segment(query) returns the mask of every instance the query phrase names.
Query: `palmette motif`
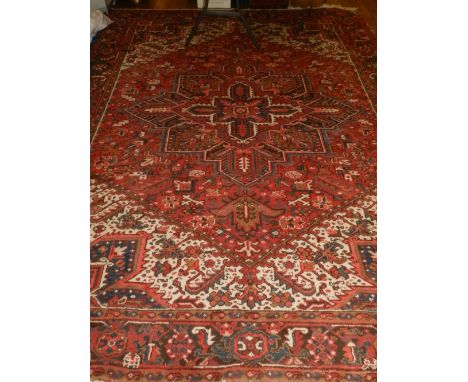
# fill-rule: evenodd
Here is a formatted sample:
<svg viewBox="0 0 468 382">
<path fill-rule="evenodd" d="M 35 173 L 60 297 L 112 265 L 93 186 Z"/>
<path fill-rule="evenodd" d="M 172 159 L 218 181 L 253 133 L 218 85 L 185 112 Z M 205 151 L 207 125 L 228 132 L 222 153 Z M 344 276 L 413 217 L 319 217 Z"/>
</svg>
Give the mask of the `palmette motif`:
<svg viewBox="0 0 468 382">
<path fill-rule="evenodd" d="M 263 49 L 257 52 L 235 22 L 217 19 L 205 23 L 187 50 L 182 44 L 193 19 L 193 12 L 115 11 L 111 16 L 116 22 L 101 34 L 92 49 L 91 246 L 91 373 L 94 380 L 233 380 L 375 381 L 376 375 L 376 216 L 375 41 L 358 17 L 337 9 L 300 12 L 251 12 L 248 17 Z"/>
</svg>

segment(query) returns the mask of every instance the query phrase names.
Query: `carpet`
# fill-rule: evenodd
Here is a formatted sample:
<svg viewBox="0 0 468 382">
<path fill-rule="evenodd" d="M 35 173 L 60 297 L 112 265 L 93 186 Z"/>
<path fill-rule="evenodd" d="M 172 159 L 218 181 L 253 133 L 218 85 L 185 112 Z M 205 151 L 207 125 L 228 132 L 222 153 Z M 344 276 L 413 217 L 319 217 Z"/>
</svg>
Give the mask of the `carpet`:
<svg viewBox="0 0 468 382">
<path fill-rule="evenodd" d="M 220 18 L 205 19 L 191 45 L 185 49 L 184 42 L 196 14 L 189 11 L 111 11 L 112 26 L 100 33 L 91 48 L 91 379 L 98 381 L 355 381 L 376 381 L 376 41 L 359 16 L 337 8 L 316 10 L 251 12 L 246 15 L 263 49 L 256 50 L 237 21 Z"/>
</svg>

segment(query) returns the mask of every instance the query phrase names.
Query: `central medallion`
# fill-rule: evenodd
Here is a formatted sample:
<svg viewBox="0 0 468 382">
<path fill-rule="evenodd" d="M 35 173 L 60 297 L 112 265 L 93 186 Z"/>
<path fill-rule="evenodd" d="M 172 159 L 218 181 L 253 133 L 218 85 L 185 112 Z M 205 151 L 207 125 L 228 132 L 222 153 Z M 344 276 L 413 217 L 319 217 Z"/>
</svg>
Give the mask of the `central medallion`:
<svg viewBox="0 0 468 382">
<path fill-rule="evenodd" d="M 166 130 L 161 143 L 161 153 L 192 155 L 197 154 L 202 161 L 216 165 L 218 173 L 225 176 L 237 184 L 248 187 L 274 172 L 276 164 L 290 162 L 292 155 L 305 155 L 326 154 L 329 150 L 325 131 L 334 128 L 356 113 L 351 107 L 337 100 L 312 92 L 308 78 L 303 75 L 279 75 L 267 73 L 257 73 L 253 75 L 245 75 L 246 71 L 237 67 L 238 78 L 233 81 L 219 73 L 214 74 L 180 75 L 174 83 L 173 91 L 162 93 L 158 96 L 134 104 L 126 110 L 130 114 L 158 128 Z"/>
<path fill-rule="evenodd" d="M 227 127 L 228 136 L 236 143 L 243 145 L 247 145 L 254 142 L 261 126 L 274 126 L 278 119 L 289 119 L 302 110 L 300 107 L 285 103 L 281 104 L 277 104 L 273 103 L 271 98 L 266 96 L 260 97 L 254 95 L 254 90 L 248 85 L 241 83 L 237 83 L 229 87 L 227 96 L 223 97 L 213 97 L 210 104 L 197 104 L 183 110 L 190 115 L 198 117 L 200 116 L 207 117 L 211 125 L 222 124 Z"/>
</svg>

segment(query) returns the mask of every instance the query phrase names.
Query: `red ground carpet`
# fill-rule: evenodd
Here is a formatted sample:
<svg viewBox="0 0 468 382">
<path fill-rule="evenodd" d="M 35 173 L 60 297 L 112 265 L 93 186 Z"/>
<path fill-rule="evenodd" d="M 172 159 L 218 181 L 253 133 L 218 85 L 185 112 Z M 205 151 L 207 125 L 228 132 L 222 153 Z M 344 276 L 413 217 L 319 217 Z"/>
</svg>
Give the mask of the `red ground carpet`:
<svg viewBox="0 0 468 382">
<path fill-rule="evenodd" d="M 196 13 L 188 11 L 112 11 L 113 24 L 99 35 L 91 51 L 92 118 L 91 177 L 92 196 L 91 219 L 91 379 L 103 381 L 298 381 L 376 381 L 376 110 L 376 40 L 359 17 L 344 10 L 323 10 L 250 12 L 247 17 L 263 49 L 256 50 L 237 21 L 218 18 L 205 20 L 189 48 L 183 45 Z"/>
</svg>

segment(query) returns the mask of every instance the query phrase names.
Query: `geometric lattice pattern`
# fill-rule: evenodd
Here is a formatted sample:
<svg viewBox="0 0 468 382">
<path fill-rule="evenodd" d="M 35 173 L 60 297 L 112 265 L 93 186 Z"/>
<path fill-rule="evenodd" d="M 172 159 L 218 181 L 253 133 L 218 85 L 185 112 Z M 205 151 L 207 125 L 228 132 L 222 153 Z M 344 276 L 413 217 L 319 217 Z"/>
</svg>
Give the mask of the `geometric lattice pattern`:
<svg viewBox="0 0 468 382">
<path fill-rule="evenodd" d="M 216 18 L 204 24 L 188 49 L 182 45 L 194 19 L 192 12 L 114 11 L 114 23 L 100 34 L 92 49 L 91 247 L 91 378 L 105 381 L 148 380 L 245 381 L 249 380 L 376 381 L 376 193 L 375 40 L 358 17 L 342 10 L 317 10 L 301 12 L 260 12 L 247 15 L 263 49 L 258 52 L 236 22 Z"/>
</svg>

